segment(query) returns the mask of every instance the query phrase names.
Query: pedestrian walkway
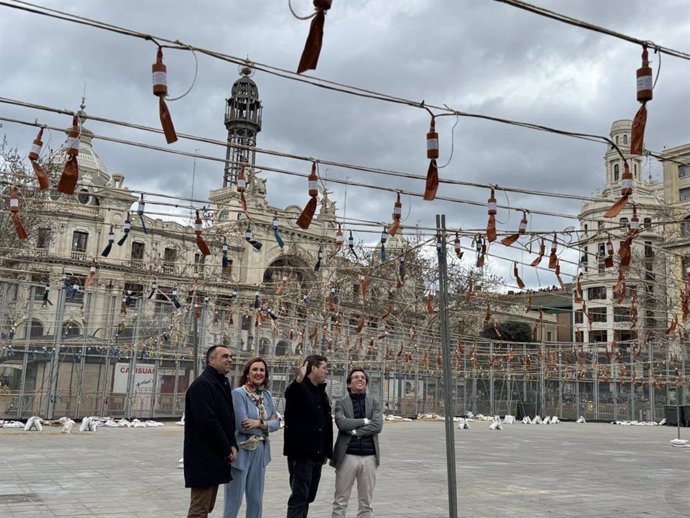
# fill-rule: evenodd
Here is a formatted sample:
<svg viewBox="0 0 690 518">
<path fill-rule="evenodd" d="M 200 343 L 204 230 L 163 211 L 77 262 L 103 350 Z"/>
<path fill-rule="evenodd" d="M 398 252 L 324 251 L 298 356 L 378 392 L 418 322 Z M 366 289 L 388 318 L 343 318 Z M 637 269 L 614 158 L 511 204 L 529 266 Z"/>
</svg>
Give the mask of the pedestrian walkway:
<svg viewBox="0 0 690 518">
<path fill-rule="evenodd" d="M 676 428 L 563 423 L 549 426 L 505 425 L 503 431 L 488 431 L 488 423 L 472 423 L 471 430 L 455 430 L 458 475 L 459 517 L 686 517 L 690 508 L 690 448 L 672 448 L 668 441 L 676 436 Z M 61 434 L 59 428 L 45 428 L 43 432 L 27 432 L 0 428 L 0 518 L 54 517 L 185 517 L 189 491 L 184 489 L 182 470 L 176 467 L 182 453 L 183 428 L 170 423 L 163 428 L 100 429 L 94 433 Z M 443 422 L 385 423 L 381 436 L 382 464 L 379 470 L 374 502 L 376 518 L 447 517 L 447 484 Z M 273 461 L 267 470 L 264 512 L 266 518 L 283 518 L 289 492 L 287 469 L 282 452 L 282 431 L 272 434 Z M 329 518 L 335 479 L 333 469 L 326 465 L 317 498 L 309 514 L 315 518 Z M 348 515 L 355 517 L 356 498 L 354 490 Z M 222 495 L 212 516 L 218 518 L 222 515 Z"/>
</svg>

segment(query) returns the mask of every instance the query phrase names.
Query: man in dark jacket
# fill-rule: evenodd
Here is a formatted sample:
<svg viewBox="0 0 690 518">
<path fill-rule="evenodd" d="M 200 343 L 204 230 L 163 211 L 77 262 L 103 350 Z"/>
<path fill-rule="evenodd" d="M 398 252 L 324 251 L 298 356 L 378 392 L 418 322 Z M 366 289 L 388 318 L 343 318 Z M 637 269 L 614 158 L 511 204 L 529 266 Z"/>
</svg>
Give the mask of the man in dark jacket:
<svg viewBox="0 0 690 518">
<path fill-rule="evenodd" d="M 237 445 L 235 437 L 235 420 L 230 385 L 227 376 L 232 366 L 232 356 L 228 349 L 222 346 L 211 346 L 206 353 L 207 366 L 200 376 L 191 384 L 186 393 L 185 404 L 184 463 L 185 487 L 191 488 L 191 501 L 187 518 L 206 518 L 213 509 L 219 485 L 231 481 L 231 465 L 237 458 Z"/>
<path fill-rule="evenodd" d="M 333 433 L 330 403 L 325 392 L 328 370 L 326 357 L 318 355 L 311 355 L 300 365 L 296 379 L 285 390 L 285 410 L 284 455 L 287 456 L 291 494 L 288 501 L 287 518 L 307 518 L 309 504 L 315 500 L 321 475 L 322 464 L 332 457 L 332 449 Z"/>
</svg>

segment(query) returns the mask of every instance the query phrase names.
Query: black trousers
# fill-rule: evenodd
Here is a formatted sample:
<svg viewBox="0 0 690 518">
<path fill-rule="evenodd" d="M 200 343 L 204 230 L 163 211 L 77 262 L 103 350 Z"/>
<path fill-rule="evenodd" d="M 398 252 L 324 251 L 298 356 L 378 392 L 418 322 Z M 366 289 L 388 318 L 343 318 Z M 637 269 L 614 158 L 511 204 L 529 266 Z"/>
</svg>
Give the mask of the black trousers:
<svg viewBox="0 0 690 518">
<path fill-rule="evenodd" d="M 323 461 L 304 459 L 296 459 L 288 457 L 289 481 L 290 482 L 291 494 L 288 500 L 287 514 L 287 518 L 306 518 L 308 514 L 309 504 L 315 500 L 320 480 Z"/>
</svg>

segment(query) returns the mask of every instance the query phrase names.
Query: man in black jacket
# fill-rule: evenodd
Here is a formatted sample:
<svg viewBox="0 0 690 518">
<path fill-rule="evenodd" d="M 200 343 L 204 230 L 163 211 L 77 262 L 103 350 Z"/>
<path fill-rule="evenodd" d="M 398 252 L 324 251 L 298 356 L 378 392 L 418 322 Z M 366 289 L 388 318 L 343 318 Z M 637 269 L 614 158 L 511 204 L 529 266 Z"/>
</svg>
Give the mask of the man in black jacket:
<svg viewBox="0 0 690 518">
<path fill-rule="evenodd" d="M 231 465 L 237 458 L 237 443 L 235 437 L 235 419 L 230 386 L 227 376 L 232 366 L 232 355 L 225 346 L 211 346 L 206 353 L 207 366 L 200 376 L 191 384 L 187 391 L 185 401 L 184 466 L 185 487 L 191 488 L 191 501 L 187 518 L 206 518 L 213 509 L 219 485 L 231 481 Z"/>
<path fill-rule="evenodd" d="M 311 355 L 300 365 L 296 379 L 285 390 L 285 405 L 284 455 L 287 456 L 291 494 L 288 501 L 287 518 L 307 518 L 309 504 L 315 500 L 321 475 L 321 469 L 326 460 L 332 458 L 333 433 L 330 403 L 325 392 L 328 370 L 326 357 L 318 355 Z"/>
</svg>

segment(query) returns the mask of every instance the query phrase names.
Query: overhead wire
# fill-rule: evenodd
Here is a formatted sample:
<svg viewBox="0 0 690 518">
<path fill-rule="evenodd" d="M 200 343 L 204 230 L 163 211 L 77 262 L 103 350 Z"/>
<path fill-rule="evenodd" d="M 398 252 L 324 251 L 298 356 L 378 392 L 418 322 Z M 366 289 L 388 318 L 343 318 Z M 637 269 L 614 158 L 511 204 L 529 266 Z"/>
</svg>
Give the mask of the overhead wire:
<svg viewBox="0 0 690 518">
<path fill-rule="evenodd" d="M 639 45 L 645 45 L 651 47 L 657 52 L 685 60 L 690 60 L 690 53 L 677 50 L 657 44 L 649 40 L 645 40 L 622 33 L 559 13 L 554 11 L 519 0 L 494 0 L 502 3 L 570 25 L 610 36 L 632 43 Z"/>
<path fill-rule="evenodd" d="M 218 52 L 194 46 L 177 40 L 146 34 L 99 21 L 19 0 L 13 0 L 14 4 L 1 0 L 0 5 L 73 22 L 138 38 L 153 41 L 158 45 L 160 40 L 183 49 L 199 52 L 238 65 L 245 65 L 250 64 L 252 68 L 277 76 L 296 81 L 302 82 L 348 94 L 375 99 L 427 110 L 431 108 L 437 111 L 462 117 L 480 119 L 575 138 L 614 145 L 608 137 L 589 133 L 569 131 L 532 123 L 485 115 L 460 111 L 452 108 L 447 105 L 439 106 L 394 96 L 340 83 L 329 81 L 311 76 L 306 76 L 275 67 L 255 62 Z"/>
</svg>

